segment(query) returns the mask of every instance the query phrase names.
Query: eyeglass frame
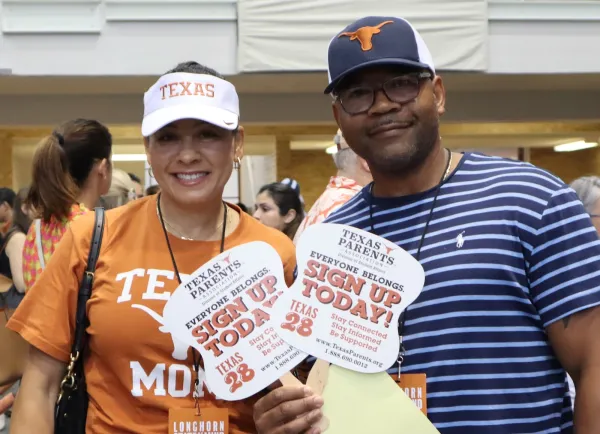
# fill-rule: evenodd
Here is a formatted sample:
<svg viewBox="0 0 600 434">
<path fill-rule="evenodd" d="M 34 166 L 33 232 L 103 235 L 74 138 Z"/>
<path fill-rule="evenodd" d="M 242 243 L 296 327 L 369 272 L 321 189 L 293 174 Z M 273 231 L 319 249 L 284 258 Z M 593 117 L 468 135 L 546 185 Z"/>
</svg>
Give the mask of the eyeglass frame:
<svg viewBox="0 0 600 434">
<path fill-rule="evenodd" d="M 373 106 L 376 100 L 376 96 L 379 91 L 382 91 L 388 100 L 400 104 L 406 104 L 416 99 L 420 92 L 420 85 L 423 80 L 432 79 L 435 75 L 428 71 L 422 71 L 418 72 L 412 72 L 396 76 L 375 87 L 365 87 L 372 91 L 372 100 L 370 105 L 364 110 L 356 112 L 349 112 L 344 105 L 339 92 L 335 91 L 332 94 L 334 101 L 338 101 L 346 113 L 352 116 L 362 114 L 368 112 Z M 412 97 L 403 101 L 396 101 L 390 98 L 385 89 L 386 84 L 401 77 L 405 77 L 410 76 L 417 78 L 417 93 Z M 349 89 L 360 88 L 360 86 L 356 86 Z"/>
</svg>

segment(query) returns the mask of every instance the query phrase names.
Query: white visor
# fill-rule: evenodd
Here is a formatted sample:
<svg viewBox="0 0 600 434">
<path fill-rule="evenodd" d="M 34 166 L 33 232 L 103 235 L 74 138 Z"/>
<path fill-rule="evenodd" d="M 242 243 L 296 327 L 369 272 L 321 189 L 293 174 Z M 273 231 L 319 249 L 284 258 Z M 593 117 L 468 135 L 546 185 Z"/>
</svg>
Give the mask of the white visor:
<svg viewBox="0 0 600 434">
<path fill-rule="evenodd" d="M 239 99 L 234 85 L 227 81 L 211 75 L 184 73 L 171 73 L 161 77 L 144 95 L 144 115 L 142 125 L 142 136 L 147 137 L 172 122 L 183 119 L 198 119 L 228 130 L 235 130 L 239 123 Z"/>
</svg>

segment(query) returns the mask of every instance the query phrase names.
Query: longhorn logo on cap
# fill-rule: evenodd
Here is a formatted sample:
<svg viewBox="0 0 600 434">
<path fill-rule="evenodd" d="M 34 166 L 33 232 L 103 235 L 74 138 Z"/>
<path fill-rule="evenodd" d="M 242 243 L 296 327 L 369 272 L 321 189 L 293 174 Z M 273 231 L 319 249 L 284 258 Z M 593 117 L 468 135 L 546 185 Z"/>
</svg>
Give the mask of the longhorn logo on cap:
<svg viewBox="0 0 600 434">
<path fill-rule="evenodd" d="M 345 36 L 349 37 L 351 41 L 358 40 L 360 43 L 362 51 L 368 51 L 373 48 L 372 39 L 375 34 L 379 34 L 381 31 L 380 29 L 385 25 L 394 22 L 392 21 L 385 21 L 375 26 L 365 26 L 360 28 L 353 32 L 345 32 L 340 34 L 338 38 Z"/>
</svg>

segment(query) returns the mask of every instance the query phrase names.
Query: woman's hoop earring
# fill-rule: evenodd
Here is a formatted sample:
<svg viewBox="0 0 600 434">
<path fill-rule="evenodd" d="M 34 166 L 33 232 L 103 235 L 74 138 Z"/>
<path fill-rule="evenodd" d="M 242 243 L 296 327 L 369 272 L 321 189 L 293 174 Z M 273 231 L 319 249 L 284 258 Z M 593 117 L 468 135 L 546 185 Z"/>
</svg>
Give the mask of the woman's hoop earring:
<svg viewBox="0 0 600 434">
<path fill-rule="evenodd" d="M 235 157 L 233 164 L 233 166 L 235 170 L 239 170 L 241 166 L 241 159 L 239 157 Z"/>
<path fill-rule="evenodd" d="M 152 167 L 150 167 L 147 169 L 150 177 L 154 179 L 155 179 L 153 172 Z"/>
</svg>

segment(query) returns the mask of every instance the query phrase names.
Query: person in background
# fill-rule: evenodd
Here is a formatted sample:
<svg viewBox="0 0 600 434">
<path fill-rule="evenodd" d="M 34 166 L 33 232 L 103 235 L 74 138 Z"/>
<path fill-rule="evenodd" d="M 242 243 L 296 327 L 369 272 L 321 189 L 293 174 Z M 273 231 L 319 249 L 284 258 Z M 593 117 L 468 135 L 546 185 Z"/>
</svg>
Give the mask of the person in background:
<svg viewBox="0 0 600 434">
<path fill-rule="evenodd" d="M 132 173 L 128 173 L 128 175 L 133 183 L 134 183 L 135 191 L 136 198 L 140 198 L 143 197 L 143 187 L 141 179 L 136 175 Z"/>
<path fill-rule="evenodd" d="M 237 205 L 242 211 L 249 214 L 249 210 L 247 206 L 241 202 L 238 202 Z"/>
<path fill-rule="evenodd" d="M 42 140 L 34 155 L 32 173 L 33 181 L 26 200 L 26 205 L 32 208 L 39 217 L 30 227 L 25 241 L 23 270 L 26 289 L 31 288 L 47 263 L 70 223 L 96 205 L 100 197 L 108 192 L 111 182 L 111 167 L 112 137 L 108 129 L 96 120 L 77 119 L 67 122 L 56 128 L 51 135 Z"/>
<path fill-rule="evenodd" d="M 110 189 L 106 195 L 102 196 L 103 205 L 106 210 L 114 208 L 124 205 L 132 200 L 134 200 L 138 197 L 136 191 L 136 183 L 131 179 L 129 174 L 120 169 L 113 168 L 112 173 L 112 177 Z"/>
<path fill-rule="evenodd" d="M 0 190 L 0 237 L 5 235 L 10 228 L 12 223 L 13 208 L 13 204 L 16 196 L 15 192 L 10 188 L 6 187 L 2 187 Z"/>
<path fill-rule="evenodd" d="M 585 209 L 589 215 L 598 234 L 600 234 L 600 177 L 594 176 L 584 176 L 573 181 L 570 185 L 582 202 Z M 569 385 L 569 390 L 572 400 L 573 405 L 575 401 L 576 392 L 574 383 L 570 375 L 567 378 Z"/>
<path fill-rule="evenodd" d="M 11 284 L 12 278 L 12 270 L 15 269 L 13 260 L 12 265 L 7 250 L 9 243 L 12 237 L 11 247 L 15 245 L 15 233 L 13 229 L 13 221 L 15 214 L 14 208 L 14 203 L 16 199 L 16 194 L 11 188 L 0 188 L 0 219 L 2 222 L 3 231 L 0 235 L 0 274 L 8 280 L 2 280 L 2 290 L 6 291 L 7 285 L 11 288 L 7 291 L 12 294 L 15 285 Z M 3 298 L 0 302 L 4 302 Z"/>
<path fill-rule="evenodd" d="M 149 164 L 161 190 L 159 194 L 136 200 L 106 213 L 105 228 L 90 301 L 87 305 L 89 323 L 85 373 L 89 403 L 86 433 L 169 433 L 169 410 L 180 408 L 194 409 L 196 392 L 200 411 L 219 408 L 228 410 L 229 434 L 256 434 L 252 416 L 253 404 L 264 393 L 239 401 L 220 401 L 205 386 L 205 374 L 197 352 L 164 329 L 161 315 L 169 298 L 184 279 L 225 250 L 254 241 L 266 242 L 278 252 L 285 275 L 285 284 L 291 285 L 296 262 L 294 244 L 279 231 L 266 227 L 223 199 L 224 188 L 243 156 L 244 129 L 239 124 L 239 103 L 235 86 L 214 70 L 194 62 L 186 62 L 165 73 L 145 94 L 142 133 Z M 48 434 L 53 432 L 53 408 L 69 357 L 78 288 L 87 262 L 94 216 L 90 213 L 70 225 L 46 269 L 12 317 L 8 326 L 33 344 L 11 421 L 12 434 Z M 179 94 L 176 88 L 183 83 L 204 91 Z M 163 89 L 174 89 L 165 99 Z"/>
<path fill-rule="evenodd" d="M 26 235 L 31 224 L 31 220 L 26 213 L 26 208 L 23 202 L 26 198 L 28 193 L 28 188 L 22 188 L 16 195 L 12 207 L 12 221 L 11 226 L 0 243 L 0 273 L 12 280 L 13 284 L 6 295 L 4 301 L 10 309 L 15 309 L 23 297 L 26 289 L 23 276 L 23 252 Z"/>
<path fill-rule="evenodd" d="M 286 185 L 293 189 L 297 194 L 300 200 L 302 207 L 303 213 L 303 217 L 304 215 L 305 202 L 300 189 L 300 185 L 295 179 L 289 178 L 284 178 L 280 183 L 284 185 Z"/>
<path fill-rule="evenodd" d="M 254 217 L 265 225 L 276 229 L 282 232 L 293 240 L 296 232 L 304 216 L 304 211 L 302 202 L 299 193 L 299 186 L 295 190 L 289 185 L 281 183 L 272 183 L 264 186 L 260 189 L 256 199 Z"/>
<path fill-rule="evenodd" d="M 10 228 L 2 241 L 0 241 L 0 274 L 13 281 L 11 287 L 4 293 L 0 294 L 0 308 L 11 310 L 17 308 L 25 294 L 25 288 L 22 265 L 23 261 L 23 248 L 26 234 L 31 224 L 31 220 L 27 213 L 27 208 L 23 202 L 27 196 L 28 188 L 22 188 L 16 195 L 12 207 L 12 223 Z M 5 419 L 5 412 L 9 409 L 12 404 L 17 388 L 16 384 L 8 384 L 0 388 L 0 430 L 2 430 Z M 0 357 L 10 357 L 14 355 L 10 354 L 1 354 Z M 6 313 L 0 312 L 2 315 Z"/>
<path fill-rule="evenodd" d="M 584 176 L 573 181 L 570 186 L 576 193 L 582 202 L 585 209 L 589 215 L 596 230 L 600 235 L 600 177 L 594 176 Z"/>
<path fill-rule="evenodd" d="M 159 191 L 160 193 L 160 186 L 158 185 L 152 185 L 148 187 L 147 187 L 145 191 L 145 196 L 149 196 L 156 195 Z"/>
<path fill-rule="evenodd" d="M 324 192 L 317 200 L 311 208 L 298 229 L 294 238 L 294 243 L 297 244 L 299 238 L 305 229 L 310 226 L 321 222 L 361 190 L 362 187 L 370 183 L 372 179 L 368 165 L 365 160 L 356 155 L 356 153 L 349 148 L 339 129 L 334 137 L 334 142 L 337 147 L 337 152 L 332 156 L 337 169 L 337 174 L 331 178 Z"/>
</svg>

